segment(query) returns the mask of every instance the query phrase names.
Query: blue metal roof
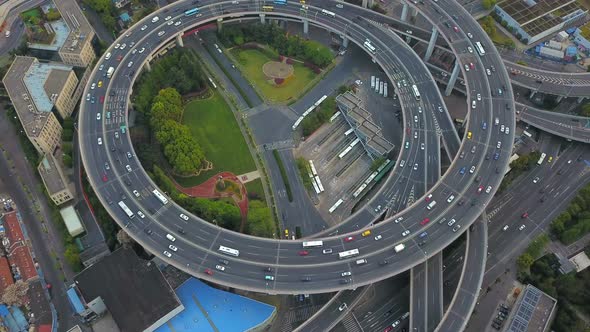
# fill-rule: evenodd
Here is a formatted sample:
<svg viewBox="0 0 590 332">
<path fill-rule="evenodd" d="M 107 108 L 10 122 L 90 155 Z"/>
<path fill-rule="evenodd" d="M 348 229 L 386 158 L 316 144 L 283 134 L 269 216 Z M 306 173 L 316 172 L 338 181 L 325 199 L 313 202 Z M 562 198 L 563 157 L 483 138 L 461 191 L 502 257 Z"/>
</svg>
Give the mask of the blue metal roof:
<svg viewBox="0 0 590 332">
<path fill-rule="evenodd" d="M 80 314 L 81 313 L 85 310 L 84 306 L 74 288 L 70 288 L 69 290 L 68 288 L 67 294 L 68 298 L 74 309 L 76 313 Z"/>
</svg>

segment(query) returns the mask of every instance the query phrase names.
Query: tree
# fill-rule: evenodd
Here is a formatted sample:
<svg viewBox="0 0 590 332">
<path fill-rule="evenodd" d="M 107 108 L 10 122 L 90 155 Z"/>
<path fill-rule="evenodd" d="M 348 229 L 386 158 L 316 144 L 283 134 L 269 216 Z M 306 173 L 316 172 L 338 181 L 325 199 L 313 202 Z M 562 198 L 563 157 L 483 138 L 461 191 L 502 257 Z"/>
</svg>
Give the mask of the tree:
<svg viewBox="0 0 590 332">
<path fill-rule="evenodd" d="M 27 298 L 27 292 L 29 288 L 29 282 L 21 280 L 17 280 L 14 284 L 10 285 L 5 289 L 1 299 L 2 303 L 7 304 L 5 305 L 23 306 Z"/>
<path fill-rule="evenodd" d="M 128 248 L 132 246 L 135 242 L 128 234 L 127 232 L 126 232 L 122 229 L 120 229 L 117 233 L 116 238 L 117 240 L 123 247 Z"/>
<path fill-rule="evenodd" d="M 525 271 L 529 269 L 534 261 L 534 258 L 530 255 L 527 253 L 525 253 L 520 256 L 519 256 L 517 260 L 517 264 L 520 270 Z"/>
<path fill-rule="evenodd" d="M 270 209 L 261 201 L 257 200 L 249 201 L 248 222 L 248 233 L 251 235 L 263 237 L 271 237 L 275 233 L 275 229 L 273 221 L 271 216 Z"/>
<path fill-rule="evenodd" d="M 61 18 L 59 11 L 54 8 L 50 8 L 46 14 L 46 19 L 49 21 L 55 21 Z"/>
<path fill-rule="evenodd" d="M 72 158 L 69 154 L 65 154 L 65 152 L 62 156 L 62 161 L 65 167 L 72 168 L 73 164 Z"/>
<path fill-rule="evenodd" d="M 79 270 L 81 266 L 81 262 L 79 254 L 79 251 L 75 244 L 68 244 L 66 247 L 65 251 L 64 256 L 69 265 L 75 270 Z"/>
</svg>

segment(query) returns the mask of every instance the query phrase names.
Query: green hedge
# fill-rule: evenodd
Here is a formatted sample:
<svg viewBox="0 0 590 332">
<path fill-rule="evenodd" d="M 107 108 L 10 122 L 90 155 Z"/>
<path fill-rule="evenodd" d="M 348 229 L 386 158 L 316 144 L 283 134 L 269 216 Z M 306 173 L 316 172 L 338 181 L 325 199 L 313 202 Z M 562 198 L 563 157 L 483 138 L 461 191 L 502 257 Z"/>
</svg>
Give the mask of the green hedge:
<svg viewBox="0 0 590 332">
<path fill-rule="evenodd" d="M 273 150 L 273 155 L 277 163 L 286 189 L 287 195 L 289 202 L 293 202 L 293 197 L 291 188 L 283 162 L 277 150 Z"/>
</svg>

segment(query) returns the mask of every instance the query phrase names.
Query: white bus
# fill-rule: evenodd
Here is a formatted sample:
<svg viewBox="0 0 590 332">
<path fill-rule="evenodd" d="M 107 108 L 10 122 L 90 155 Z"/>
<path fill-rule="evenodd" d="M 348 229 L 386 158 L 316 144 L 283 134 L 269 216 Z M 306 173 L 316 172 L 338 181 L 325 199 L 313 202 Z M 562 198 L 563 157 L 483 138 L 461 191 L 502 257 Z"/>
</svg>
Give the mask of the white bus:
<svg viewBox="0 0 590 332">
<path fill-rule="evenodd" d="M 540 158 L 537 163 L 539 165 L 541 165 L 543 162 L 546 156 L 546 154 L 544 153 L 542 153 Z"/>
<path fill-rule="evenodd" d="M 369 41 L 365 41 L 363 45 L 364 45 L 364 46 L 370 53 L 374 54 L 376 53 L 376 49 Z"/>
<path fill-rule="evenodd" d="M 334 212 L 343 202 L 343 199 L 339 199 L 329 210 L 329 212 L 330 214 Z"/>
<path fill-rule="evenodd" d="M 134 218 L 134 214 L 127 206 L 123 201 L 119 201 L 118 205 L 119 205 L 122 210 L 127 214 L 130 219 Z"/>
<path fill-rule="evenodd" d="M 152 190 L 153 194 L 157 197 L 160 202 L 165 205 L 169 202 L 168 199 L 157 190 Z"/>
<path fill-rule="evenodd" d="M 316 176 L 318 175 L 316 169 L 312 160 L 309 160 L 309 165 L 311 169 L 313 175 Z"/>
<path fill-rule="evenodd" d="M 420 98 L 420 94 L 418 89 L 416 85 L 414 85 L 416 84 L 412 85 L 412 91 L 414 95 L 414 96 L 419 102 Z"/>
<path fill-rule="evenodd" d="M 427 209 L 430 210 L 436 206 L 436 201 L 432 200 L 427 206 Z"/>
<path fill-rule="evenodd" d="M 239 250 L 238 250 L 223 246 L 220 245 L 218 250 L 224 254 L 233 256 L 238 257 L 239 255 Z"/>
<path fill-rule="evenodd" d="M 351 134 L 352 132 L 353 134 L 354 129 L 352 128 L 351 128 L 344 133 L 346 137 L 347 136 Z"/>
<path fill-rule="evenodd" d="M 353 250 L 344 251 L 339 253 L 339 259 L 341 259 L 353 257 L 359 255 L 359 250 L 357 249 L 351 249 Z"/>
<path fill-rule="evenodd" d="M 323 241 L 304 241 L 302 244 L 303 248 L 309 248 L 322 247 L 323 245 Z"/>
<path fill-rule="evenodd" d="M 333 18 L 335 17 L 335 13 L 324 9 L 322 9 L 322 14 Z"/>
<path fill-rule="evenodd" d="M 479 41 L 475 43 L 475 47 L 479 55 L 481 56 L 485 55 L 485 50 L 482 45 Z"/>
</svg>

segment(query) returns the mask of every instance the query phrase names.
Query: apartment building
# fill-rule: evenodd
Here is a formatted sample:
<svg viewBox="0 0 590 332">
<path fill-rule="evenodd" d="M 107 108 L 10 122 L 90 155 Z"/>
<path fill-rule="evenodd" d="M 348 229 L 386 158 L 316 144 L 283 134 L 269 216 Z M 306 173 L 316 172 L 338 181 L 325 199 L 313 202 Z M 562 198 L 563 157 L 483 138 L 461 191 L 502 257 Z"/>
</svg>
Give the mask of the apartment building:
<svg viewBox="0 0 590 332">
<path fill-rule="evenodd" d="M 74 197 L 68 186 L 68 183 L 61 169 L 57 164 L 55 158 L 50 154 L 45 154 L 42 160 L 38 166 L 38 171 L 41 176 L 42 180 L 47 191 L 54 204 L 60 205 L 74 198 Z"/>
</svg>

